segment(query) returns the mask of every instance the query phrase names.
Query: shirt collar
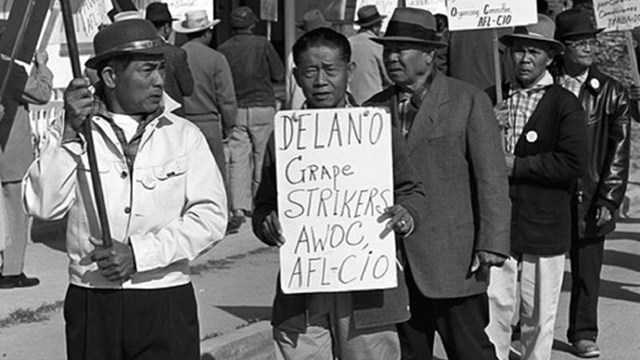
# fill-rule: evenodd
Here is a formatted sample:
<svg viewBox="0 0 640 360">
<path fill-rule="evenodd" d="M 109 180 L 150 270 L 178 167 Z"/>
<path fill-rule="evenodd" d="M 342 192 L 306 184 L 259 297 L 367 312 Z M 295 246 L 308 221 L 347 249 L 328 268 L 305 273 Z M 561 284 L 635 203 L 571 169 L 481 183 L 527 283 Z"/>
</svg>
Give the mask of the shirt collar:
<svg viewBox="0 0 640 360">
<path fill-rule="evenodd" d="M 510 82 L 510 95 L 517 92 L 524 93 L 529 93 L 536 92 L 545 88 L 553 84 L 553 78 L 549 71 L 545 69 L 543 76 L 534 84 L 530 87 L 526 88 L 521 88 L 517 81 Z"/>
</svg>

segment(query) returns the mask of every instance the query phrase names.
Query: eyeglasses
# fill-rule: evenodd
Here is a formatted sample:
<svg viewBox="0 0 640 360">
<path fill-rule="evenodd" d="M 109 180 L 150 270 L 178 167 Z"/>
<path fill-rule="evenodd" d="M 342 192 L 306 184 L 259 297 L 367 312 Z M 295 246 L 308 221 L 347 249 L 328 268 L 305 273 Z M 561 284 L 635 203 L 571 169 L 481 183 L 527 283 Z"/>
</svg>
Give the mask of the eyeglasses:
<svg viewBox="0 0 640 360">
<path fill-rule="evenodd" d="M 573 48 L 574 49 L 583 49 L 587 47 L 587 46 L 591 47 L 595 47 L 600 45 L 600 42 L 596 39 L 582 39 L 584 40 L 572 41 L 565 41 L 565 44 L 569 47 Z"/>
</svg>

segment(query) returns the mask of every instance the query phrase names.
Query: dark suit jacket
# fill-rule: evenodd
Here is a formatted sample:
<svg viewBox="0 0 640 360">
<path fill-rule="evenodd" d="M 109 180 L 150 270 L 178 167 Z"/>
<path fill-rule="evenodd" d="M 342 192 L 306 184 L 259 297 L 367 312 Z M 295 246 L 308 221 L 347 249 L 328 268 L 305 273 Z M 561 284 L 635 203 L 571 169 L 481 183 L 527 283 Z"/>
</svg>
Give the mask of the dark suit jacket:
<svg viewBox="0 0 640 360">
<path fill-rule="evenodd" d="M 180 104 L 183 104 L 183 98 L 192 94 L 194 86 L 194 82 L 187 60 L 187 54 L 185 50 L 172 44 L 168 44 L 165 53 L 165 92 Z"/>
<path fill-rule="evenodd" d="M 410 269 L 418 287 L 425 296 L 432 298 L 449 298 L 470 296 L 486 291 L 486 273 L 469 273 L 475 251 L 482 250 L 505 255 L 509 255 L 509 229 L 510 207 L 504 156 L 501 149 L 498 124 L 487 96 L 481 91 L 465 83 L 436 73 L 428 91 L 421 104 L 407 138 L 407 148 L 408 156 L 423 183 L 426 195 L 422 217 L 424 224 L 404 242 Z M 364 105 L 390 107 L 398 89 L 393 86 L 376 95 Z"/>
<path fill-rule="evenodd" d="M 516 144 L 514 152 L 516 156 L 514 170 L 510 180 L 510 195 L 513 203 L 512 224 L 512 250 L 516 252 L 547 256 L 562 254 L 569 250 L 571 235 L 571 198 L 575 189 L 575 182 L 585 171 L 589 151 L 586 139 L 585 115 L 577 98 L 570 92 L 557 85 L 550 85 L 524 127 L 522 134 Z M 535 140 L 527 139 L 526 133 L 536 132 Z M 494 94 L 496 89 L 489 89 L 489 93 Z"/>
</svg>

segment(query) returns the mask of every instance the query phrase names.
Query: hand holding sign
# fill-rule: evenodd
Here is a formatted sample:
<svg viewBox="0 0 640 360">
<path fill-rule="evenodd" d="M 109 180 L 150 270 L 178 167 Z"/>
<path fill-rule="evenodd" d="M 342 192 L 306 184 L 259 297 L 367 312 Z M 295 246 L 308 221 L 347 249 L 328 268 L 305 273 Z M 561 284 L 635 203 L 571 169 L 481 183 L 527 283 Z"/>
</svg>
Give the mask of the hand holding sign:
<svg viewBox="0 0 640 360">
<path fill-rule="evenodd" d="M 393 206 L 386 208 L 383 214 L 378 217 L 378 222 L 383 222 L 388 219 L 389 219 L 384 229 L 380 235 L 381 239 L 386 237 L 392 230 L 401 235 L 406 235 L 413 231 L 414 226 L 414 220 L 408 210 L 401 205 L 393 205 Z"/>
</svg>

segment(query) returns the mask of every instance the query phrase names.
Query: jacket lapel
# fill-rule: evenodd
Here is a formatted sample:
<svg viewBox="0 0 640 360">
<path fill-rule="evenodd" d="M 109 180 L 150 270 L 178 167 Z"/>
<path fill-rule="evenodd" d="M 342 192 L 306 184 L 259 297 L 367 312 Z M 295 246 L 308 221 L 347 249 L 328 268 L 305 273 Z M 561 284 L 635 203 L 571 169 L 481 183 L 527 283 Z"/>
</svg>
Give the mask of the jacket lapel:
<svg viewBox="0 0 640 360">
<path fill-rule="evenodd" d="M 432 83 L 419 108 L 407 138 L 408 147 L 410 152 L 416 148 L 423 141 L 430 138 L 433 132 L 446 117 L 440 110 L 449 102 L 449 87 L 444 76 L 440 72 L 436 73 Z"/>
</svg>

